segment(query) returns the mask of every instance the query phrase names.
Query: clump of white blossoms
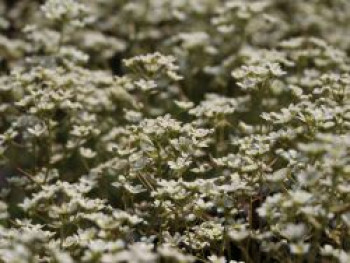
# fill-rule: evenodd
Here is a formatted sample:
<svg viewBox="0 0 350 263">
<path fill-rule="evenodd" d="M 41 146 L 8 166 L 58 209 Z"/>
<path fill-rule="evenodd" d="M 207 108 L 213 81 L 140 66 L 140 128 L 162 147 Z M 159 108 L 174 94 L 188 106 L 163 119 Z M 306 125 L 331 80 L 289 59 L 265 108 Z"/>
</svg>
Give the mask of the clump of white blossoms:
<svg viewBox="0 0 350 263">
<path fill-rule="evenodd" d="M 83 26 L 85 22 L 84 21 L 84 17 L 87 13 L 87 9 L 85 5 L 81 3 L 77 0 L 47 0 L 41 9 L 46 18 L 57 23 L 63 23 L 68 22 L 72 25 L 77 26 Z"/>
<path fill-rule="evenodd" d="M 350 262 L 350 41 L 348 26 L 350 22 L 350 2 L 342 0 L 325 1 L 235 0 L 190 0 L 105 1 L 53 0 L 39 1 L 17 0 L 0 2 L 0 263 L 52 262 L 56 263 L 173 262 L 179 263 L 290 262 Z"/>
</svg>

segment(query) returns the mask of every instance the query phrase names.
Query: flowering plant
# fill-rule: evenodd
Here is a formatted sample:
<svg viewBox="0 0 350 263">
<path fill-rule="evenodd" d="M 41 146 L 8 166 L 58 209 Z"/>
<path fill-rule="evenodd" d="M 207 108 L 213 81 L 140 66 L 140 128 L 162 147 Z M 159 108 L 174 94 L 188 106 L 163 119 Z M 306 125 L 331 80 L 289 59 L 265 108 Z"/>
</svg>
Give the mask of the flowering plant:
<svg viewBox="0 0 350 263">
<path fill-rule="evenodd" d="M 146 0 L 142 1 L 14 0 L 0 3 L 0 262 L 18 263 L 43 262 L 63 263 L 166 262 L 264 263 L 271 262 L 350 262 L 350 37 L 347 30 L 350 19 L 350 2 L 342 0 L 325 1 L 237 0 Z"/>
</svg>

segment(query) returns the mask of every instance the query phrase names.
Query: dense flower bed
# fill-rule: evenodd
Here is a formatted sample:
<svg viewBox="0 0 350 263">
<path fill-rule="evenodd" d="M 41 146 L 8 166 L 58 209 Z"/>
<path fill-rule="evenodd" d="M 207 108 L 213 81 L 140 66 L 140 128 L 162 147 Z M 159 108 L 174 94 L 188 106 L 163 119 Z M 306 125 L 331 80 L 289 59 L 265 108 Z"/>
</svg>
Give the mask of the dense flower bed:
<svg viewBox="0 0 350 263">
<path fill-rule="evenodd" d="M 167 262 L 260 263 L 276 262 L 303 263 L 350 262 L 350 0 L 98 0 L 2 0 L 0 7 L 0 263 L 50 262 L 61 263 Z"/>
</svg>

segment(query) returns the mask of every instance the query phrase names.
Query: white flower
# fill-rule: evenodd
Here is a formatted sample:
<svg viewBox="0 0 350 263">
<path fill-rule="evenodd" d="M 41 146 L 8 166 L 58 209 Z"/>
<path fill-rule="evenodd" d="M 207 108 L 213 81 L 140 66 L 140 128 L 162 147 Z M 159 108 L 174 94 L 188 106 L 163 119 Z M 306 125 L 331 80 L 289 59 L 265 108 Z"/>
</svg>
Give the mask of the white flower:
<svg viewBox="0 0 350 263">
<path fill-rule="evenodd" d="M 137 86 L 143 91 L 147 91 L 154 90 L 157 86 L 156 82 L 153 80 L 149 80 L 141 79 L 135 82 L 136 87 Z"/>
<path fill-rule="evenodd" d="M 296 190 L 298 191 L 290 191 L 289 193 L 293 201 L 297 204 L 304 204 L 308 202 L 313 196 L 311 193 L 301 190 Z"/>
<path fill-rule="evenodd" d="M 34 136 L 38 138 L 42 136 L 46 131 L 47 133 L 47 129 L 45 125 L 41 124 L 37 124 L 32 128 L 28 128 L 28 132 Z"/>
<path fill-rule="evenodd" d="M 239 230 L 234 229 L 230 231 L 229 230 L 229 235 L 232 240 L 239 242 L 241 242 L 249 237 L 250 234 L 249 231 L 243 228 L 244 229 L 237 229 Z"/>
<path fill-rule="evenodd" d="M 188 167 L 189 167 L 192 162 L 192 161 L 187 158 L 189 157 L 183 156 L 182 157 L 178 157 L 175 161 L 168 161 L 168 164 L 171 169 L 176 170 L 182 170 Z"/>
<path fill-rule="evenodd" d="M 89 159 L 93 158 L 95 157 L 97 153 L 91 150 L 90 148 L 81 147 L 80 146 L 79 151 L 82 157 Z"/>
<path fill-rule="evenodd" d="M 306 233 L 306 226 L 303 224 L 291 224 L 291 223 L 284 226 L 285 227 L 281 230 L 281 234 L 285 237 L 290 240 L 297 240 L 302 238 Z"/>
<path fill-rule="evenodd" d="M 187 101 L 181 101 L 175 100 L 175 104 L 180 108 L 184 110 L 186 110 L 190 109 L 194 107 L 194 103 L 190 101 L 186 102 Z"/>
<path fill-rule="evenodd" d="M 177 72 L 179 68 L 175 63 L 176 59 L 172 56 L 166 56 L 156 52 L 156 53 L 139 56 L 133 57 L 134 58 L 124 60 L 124 64 L 129 68 L 134 71 L 138 73 L 142 73 L 146 74 L 150 76 L 162 75 L 168 76 L 171 80 L 176 81 L 183 79 Z"/>
<path fill-rule="evenodd" d="M 45 16 L 49 19 L 58 22 L 63 23 L 67 21 L 77 26 L 81 26 L 84 25 L 85 20 L 81 20 L 87 12 L 87 8 L 76 0 L 47 0 L 41 8 Z"/>
</svg>

